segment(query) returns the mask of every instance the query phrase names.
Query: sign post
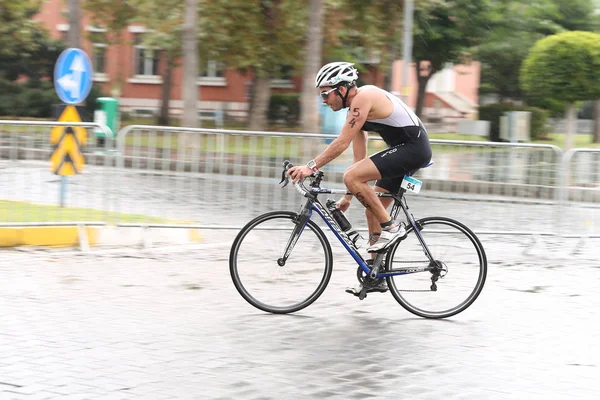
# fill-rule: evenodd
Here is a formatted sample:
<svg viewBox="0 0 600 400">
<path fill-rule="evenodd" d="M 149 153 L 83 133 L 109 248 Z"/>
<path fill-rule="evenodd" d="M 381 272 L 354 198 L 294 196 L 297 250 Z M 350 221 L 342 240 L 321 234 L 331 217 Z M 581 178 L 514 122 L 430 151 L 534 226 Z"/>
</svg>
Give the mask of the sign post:
<svg viewBox="0 0 600 400">
<path fill-rule="evenodd" d="M 76 48 L 68 48 L 61 53 L 56 62 L 54 72 L 54 84 L 57 95 L 66 105 L 58 120 L 62 122 L 82 122 L 75 105 L 83 102 L 88 95 L 92 87 L 93 69 L 89 58 L 83 50 Z M 50 159 L 52 172 L 61 176 L 60 205 L 64 207 L 66 194 L 67 176 L 82 172 L 85 161 L 80 147 L 87 143 L 87 132 L 84 127 L 58 126 L 51 130 L 50 144 L 54 147 Z"/>
</svg>

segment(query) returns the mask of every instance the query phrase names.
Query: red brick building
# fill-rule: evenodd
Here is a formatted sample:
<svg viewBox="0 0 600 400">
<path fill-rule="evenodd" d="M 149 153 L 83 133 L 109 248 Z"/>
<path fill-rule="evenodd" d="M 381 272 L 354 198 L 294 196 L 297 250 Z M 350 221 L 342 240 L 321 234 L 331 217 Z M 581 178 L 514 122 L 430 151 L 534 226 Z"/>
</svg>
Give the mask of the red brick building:
<svg viewBox="0 0 600 400">
<path fill-rule="evenodd" d="M 160 106 L 162 79 L 161 74 L 165 66 L 163 60 L 154 52 L 142 45 L 142 37 L 146 29 L 139 25 L 131 25 L 123 33 L 122 45 L 108 45 L 104 37 L 105 29 L 90 25 L 90 18 L 84 14 L 80 24 L 81 38 L 81 48 L 88 53 L 94 67 L 94 82 L 101 85 L 104 94 L 119 98 L 121 111 L 139 114 L 156 113 Z M 469 117 L 478 101 L 477 95 L 479 84 L 479 63 L 468 66 L 451 67 L 432 78 L 425 103 L 425 113 L 436 116 Z M 232 116 L 244 116 L 248 107 L 249 91 L 252 78 L 235 71 L 220 69 L 218 63 L 208 60 L 197 77 L 199 111 L 220 109 Z M 65 38 L 69 28 L 67 17 L 67 3 L 63 0 L 48 0 L 43 3 L 40 13 L 35 16 L 49 31 L 53 38 Z M 173 81 L 170 99 L 170 115 L 179 116 L 183 111 L 182 91 L 182 67 L 173 70 Z M 301 79 L 283 74 L 280 79 L 274 79 L 271 84 L 274 91 L 301 92 Z M 368 71 L 361 71 L 361 79 L 366 83 L 383 85 L 383 76 L 373 67 Z M 414 69 L 411 65 L 409 105 L 414 108 L 416 104 L 417 83 Z M 392 86 L 394 91 L 400 93 L 401 62 L 395 62 L 393 69 Z"/>
</svg>

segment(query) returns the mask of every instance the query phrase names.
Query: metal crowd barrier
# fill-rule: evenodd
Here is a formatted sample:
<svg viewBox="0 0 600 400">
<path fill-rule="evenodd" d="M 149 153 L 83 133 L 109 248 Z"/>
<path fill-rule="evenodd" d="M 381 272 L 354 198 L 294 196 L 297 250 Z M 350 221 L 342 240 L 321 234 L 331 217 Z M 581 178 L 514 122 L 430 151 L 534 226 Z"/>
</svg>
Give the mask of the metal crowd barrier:
<svg viewBox="0 0 600 400">
<path fill-rule="evenodd" d="M 111 209 L 115 200 L 111 195 L 111 191 L 117 183 L 115 142 L 112 132 L 106 125 L 86 122 L 26 121 L 0 120 L 0 226 L 15 225 L 26 225 L 71 224 L 75 222 L 83 222 L 89 225 L 104 224 L 111 221 Z M 55 149 L 50 143 L 50 135 L 52 127 L 83 127 L 87 132 L 87 144 L 80 149 L 85 160 L 83 173 L 62 179 L 51 171 L 50 157 Z M 101 131 L 106 138 L 104 146 L 99 148 L 96 131 Z M 60 207 L 61 195 L 63 197 L 67 207 Z"/>
<path fill-rule="evenodd" d="M 299 208 L 303 201 L 294 190 L 280 189 L 281 162 L 286 159 L 300 165 L 318 155 L 336 137 L 331 135 L 198 129 L 139 125 L 125 127 L 118 134 L 116 142 L 108 140 L 105 148 L 98 148 L 90 139 L 84 153 L 88 161 L 82 174 L 69 178 L 68 206 L 92 211 L 80 211 L 73 219 L 92 218 L 119 225 L 221 228 L 239 228 L 256 215 L 270 210 Z M 598 150 L 575 150 L 564 155 L 556 146 L 508 143 L 432 140 L 434 165 L 420 171 L 414 176 L 425 183 L 421 195 L 411 197 L 410 204 L 416 216 L 443 215 L 459 219 L 480 233 L 533 234 L 556 234 L 558 225 L 595 213 L 599 191 Z M 48 126 L 61 125 L 56 122 L 0 121 L 0 182 L 3 194 L 0 200 L 57 204 L 58 178 L 49 171 Z M 323 169 L 326 175 L 325 186 L 343 188 L 343 171 L 353 162 L 350 149 Z M 350 220 L 359 226 L 364 226 L 364 209 L 357 204 L 349 209 Z M 574 221 L 572 232 L 587 236 L 598 222 L 588 217 L 584 227 Z M 386 147 L 379 137 L 369 137 L 369 155 Z M 58 219 L 55 209 L 40 212 L 39 223 Z M 14 223 L 17 215 L 11 211 L 0 217 L 0 223 Z"/>
<path fill-rule="evenodd" d="M 515 143 L 481 142 L 445 140 L 431 140 L 435 163 L 433 167 L 425 169 L 418 173 L 426 183 L 423 197 L 433 197 L 440 200 L 441 214 L 458 219 L 481 233 L 528 234 L 535 232 L 542 234 L 553 233 L 553 222 L 555 218 L 555 207 L 550 206 L 558 203 L 561 187 L 560 178 L 560 164 L 562 157 L 562 150 L 556 146 Z"/>
<path fill-rule="evenodd" d="M 561 171 L 562 189 L 560 199 L 560 206 L 558 210 L 557 226 L 566 236 L 587 237 L 597 237 L 600 233 L 600 149 L 581 148 L 567 151 L 562 160 Z"/>
<path fill-rule="evenodd" d="M 266 132 L 232 131 L 146 126 L 128 126 L 120 131 L 118 136 L 119 168 L 124 171 L 119 196 L 122 200 L 118 212 L 125 214 L 138 211 L 163 218 L 166 224 L 192 226 L 196 224 L 213 227 L 234 227 L 243 225 L 250 216 L 269 210 L 293 207 L 301 200 L 296 192 L 281 189 L 278 184 L 284 159 L 288 159 L 297 164 L 322 150 L 331 136 L 324 135 Z M 328 182 L 340 188 L 343 184 L 343 171 L 352 161 L 352 154 L 345 154 L 327 167 Z"/>
</svg>

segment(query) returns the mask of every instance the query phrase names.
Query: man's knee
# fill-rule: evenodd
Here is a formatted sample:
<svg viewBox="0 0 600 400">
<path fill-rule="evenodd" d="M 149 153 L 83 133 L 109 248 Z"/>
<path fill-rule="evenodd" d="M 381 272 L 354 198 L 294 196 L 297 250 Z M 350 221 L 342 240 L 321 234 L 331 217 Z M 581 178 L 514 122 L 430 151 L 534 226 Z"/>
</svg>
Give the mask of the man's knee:
<svg viewBox="0 0 600 400">
<path fill-rule="evenodd" d="M 354 174 L 353 169 L 348 169 L 344 172 L 343 179 L 344 183 L 347 187 L 351 187 L 353 184 L 357 182 L 357 177 L 355 173 Z"/>
</svg>

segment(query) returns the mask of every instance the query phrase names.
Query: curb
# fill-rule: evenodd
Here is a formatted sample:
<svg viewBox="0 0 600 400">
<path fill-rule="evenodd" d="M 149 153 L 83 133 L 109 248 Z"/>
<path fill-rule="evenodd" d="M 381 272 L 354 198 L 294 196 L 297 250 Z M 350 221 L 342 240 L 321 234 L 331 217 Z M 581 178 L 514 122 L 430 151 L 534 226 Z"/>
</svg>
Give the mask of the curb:
<svg viewBox="0 0 600 400">
<path fill-rule="evenodd" d="M 131 246 L 140 245 L 144 247 L 149 247 L 153 244 L 186 244 L 203 242 L 204 239 L 199 229 L 191 228 L 138 227 L 102 226 L 80 226 L 8 227 L 0 227 L 0 248 L 7 247 L 29 246 L 48 247 L 69 247 L 78 246 L 85 250 L 91 246 L 101 246 L 105 245 L 118 246 Z"/>
</svg>

